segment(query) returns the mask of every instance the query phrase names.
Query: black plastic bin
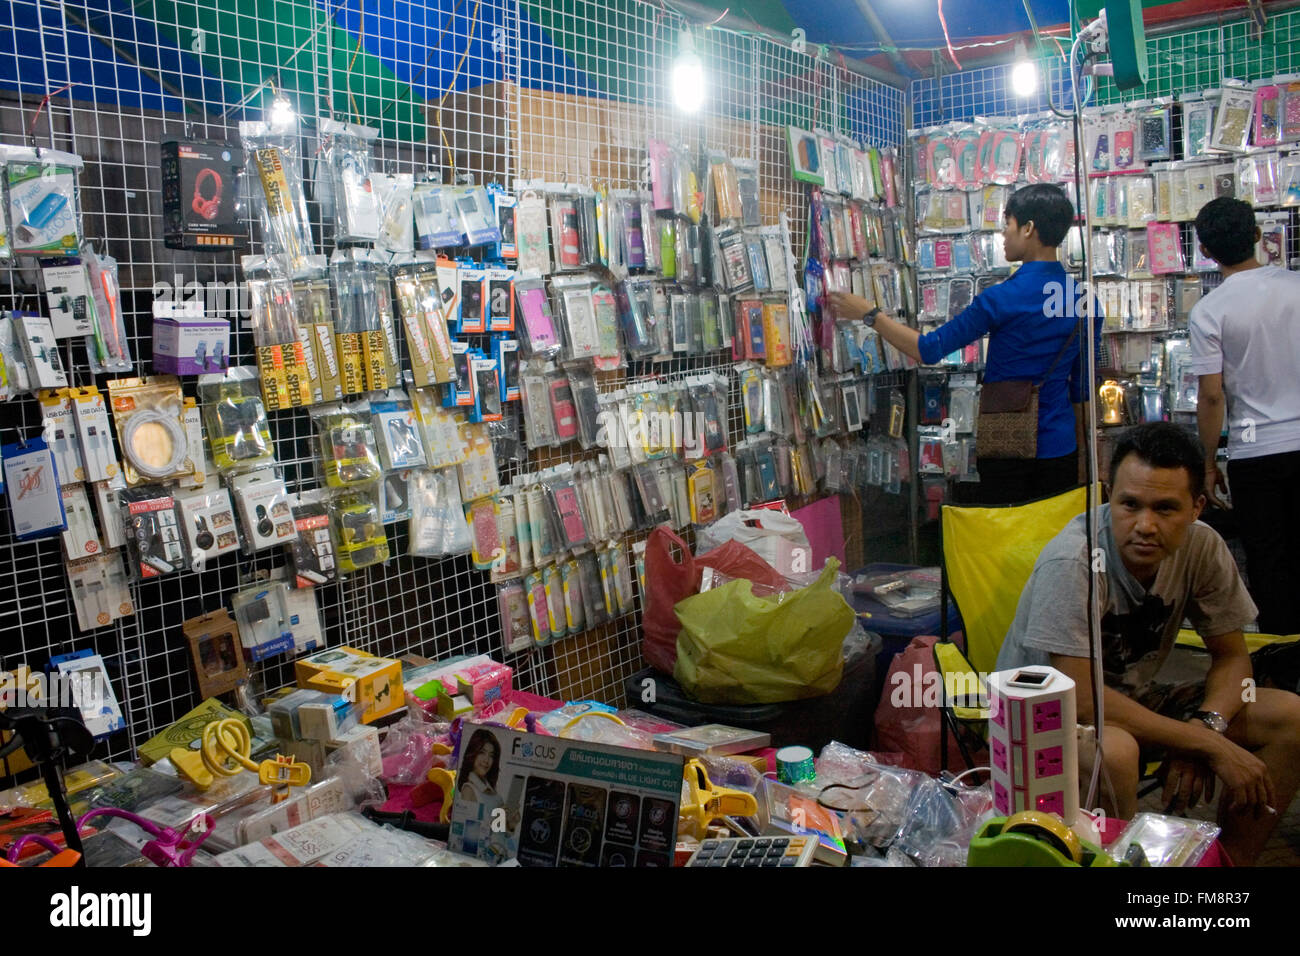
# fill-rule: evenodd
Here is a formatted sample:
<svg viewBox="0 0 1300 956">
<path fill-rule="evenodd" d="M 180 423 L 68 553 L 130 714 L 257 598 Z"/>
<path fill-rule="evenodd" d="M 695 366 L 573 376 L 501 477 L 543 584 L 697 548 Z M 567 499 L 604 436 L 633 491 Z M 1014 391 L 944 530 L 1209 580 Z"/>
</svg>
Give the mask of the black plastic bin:
<svg viewBox="0 0 1300 956">
<path fill-rule="evenodd" d="M 628 705 L 662 718 L 691 726 L 716 723 L 768 732 L 774 747 L 799 744 L 812 748 L 815 753 L 832 740 L 862 749 L 869 749 L 875 705 L 876 661 L 881 638 L 869 633 L 871 643 L 866 653 L 858 655 L 846 664 L 840 684 L 831 694 L 817 698 L 773 704 L 739 705 L 704 704 L 690 699 L 674 679 L 648 667 L 629 677 L 625 684 Z M 654 680 L 654 702 L 643 700 L 646 679 Z"/>
</svg>

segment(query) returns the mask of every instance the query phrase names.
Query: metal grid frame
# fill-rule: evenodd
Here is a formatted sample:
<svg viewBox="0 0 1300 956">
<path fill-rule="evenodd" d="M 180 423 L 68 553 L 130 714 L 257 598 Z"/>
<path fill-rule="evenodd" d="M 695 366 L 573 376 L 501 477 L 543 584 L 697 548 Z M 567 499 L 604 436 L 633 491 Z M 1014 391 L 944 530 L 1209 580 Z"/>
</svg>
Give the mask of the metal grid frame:
<svg viewBox="0 0 1300 956">
<path fill-rule="evenodd" d="M 11 62 L 18 90 L 0 89 L 0 138 L 20 143 L 40 106 L 37 140 L 84 156 L 81 193 L 84 233 L 120 262 L 124 312 L 139 373 L 149 373 L 151 308 L 156 283 L 225 287 L 242 279 L 234 253 L 195 255 L 162 247 L 157 141 L 167 133 L 235 140 L 238 120 L 259 115 L 275 89 L 291 93 L 303 118 L 322 116 L 396 125 L 376 143 L 378 164 L 387 171 L 454 170 L 484 182 L 545 173 L 592 181 L 576 160 L 610 144 L 600 177 L 616 188 L 637 183 L 646 136 L 665 135 L 759 159 L 765 222 L 788 210 L 798 254 L 806 216 L 805 190 L 788 176 L 784 123 L 840 129 L 880 145 L 902 145 L 905 93 L 839 69 L 823 57 L 797 53 L 767 37 L 718 28 L 692 28 L 715 87 L 701 116 L 688 124 L 674 114 L 664 82 L 684 20 L 660 5 L 624 0 L 607 4 L 478 0 L 400 3 L 383 11 L 364 0 L 276 0 L 255 17 L 239 15 L 237 37 L 214 31 L 221 0 L 177 0 L 153 5 L 167 21 L 111 8 L 102 0 L 10 0 L 0 8 L 0 27 L 10 27 L 12 51 L 0 50 L 0 78 Z M 249 577 L 284 562 L 278 551 L 218 558 L 202 574 L 188 572 L 132 585 L 137 615 L 88 633 L 77 632 L 58 540 L 15 543 L 8 514 L 0 514 L 0 668 L 88 646 L 104 657 L 130 729 L 98 747 L 98 755 L 119 759 L 199 702 L 188 651 L 178 631 L 181 621 L 224 605 Z M 327 645 L 347 643 L 382 655 L 496 652 L 500 645 L 495 590 L 465 556 L 435 561 L 406 557 L 404 522 L 391 530 L 392 560 L 320 589 L 317 595 Z M 613 624 L 511 659 L 519 686 L 542 694 L 622 700 L 622 680 L 640 666 L 639 610 Z M 306 413 L 275 412 L 272 426 L 278 457 L 292 491 L 317 485 L 312 430 Z M 42 308 L 33 269 L 13 267 L 0 274 L 0 306 Z M 5 404 L 0 442 L 40 429 L 36 402 L 26 399 Z M 540 54 L 538 7 L 548 20 L 546 28 L 583 54 L 583 70 Z M 543 95 L 570 99 L 572 119 L 565 127 L 530 124 L 530 107 Z M 628 370 L 677 375 L 730 365 L 719 356 Z M 93 382 L 81 343 L 66 344 L 63 355 L 74 385 Z M 257 669 L 267 689 L 292 682 L 291 661 L 278 657 Z M 252 364 L 251 332 L 232 323 L 232 363 Z M 313 203 L 313 230 L 320 249 L 330 248 L 330 229 Z M 567 450 L 530 456 L 528 468 L 581 457 Z M 376 71 L 366 50 L 383 46 L 391 73 Z M 521 160 L 540 149 L 555 165 L 537 170 Z M 731 437 L 743 432 L 733 380 Z M 314 119 L 304 123 L 304 152 L 314 150 Z M 503 462 L 503 482 L 525 465 Z"/>
</svg>

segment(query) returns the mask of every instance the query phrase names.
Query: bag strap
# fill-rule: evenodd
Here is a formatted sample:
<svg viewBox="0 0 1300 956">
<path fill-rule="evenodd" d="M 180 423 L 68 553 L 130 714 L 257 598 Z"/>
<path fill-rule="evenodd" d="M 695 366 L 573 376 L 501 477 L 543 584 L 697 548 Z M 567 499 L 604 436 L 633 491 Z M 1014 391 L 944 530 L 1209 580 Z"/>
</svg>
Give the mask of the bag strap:
<svg viewBox="0 0 1300 956">
<path fill-rule="evenodd" d="M 1055 358 L 1041 378 L 1038 384 L 1040 386 L 1045 383 L 1061 360 L 1068 349 L 1078 335 L 1079 331 L 1079 323 L 1077 322 L 1070 336 L 1068 337 Z"/>
</svg>

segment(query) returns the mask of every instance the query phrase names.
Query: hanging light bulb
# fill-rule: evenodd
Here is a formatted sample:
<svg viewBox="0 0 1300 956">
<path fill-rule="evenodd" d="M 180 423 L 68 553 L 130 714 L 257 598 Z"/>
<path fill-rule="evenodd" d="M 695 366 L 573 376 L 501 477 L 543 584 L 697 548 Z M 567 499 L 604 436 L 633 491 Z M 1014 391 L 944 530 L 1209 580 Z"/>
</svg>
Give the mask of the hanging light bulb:
<svg viewBox="0 0 1300 956">
<path fill-rule="evenodd" d="M 1039 79 L 1037 66 L 1029 58 L 1024 44 L 1018 41 L 1016 45 L 1015 61 L 1011 71 L 1011 84 L 1013 92 L 1019 97 L 1024 98 L 1032 96 L 1037 92 Z"/>
<path fill-rule="evenodd" d="M 673 62 L 670 77 L 670 86 L 674 103 L 683 113 L 692 114 L 698 112 L 704 102 L 706 91 L 706 80 L 703 62 L 695 50 L 693 38 L 689 30 L 684 30 L 681 35 L 678 53 Z"/>
<path fill-rule="evenodd" d="M 283 128 L 291 126 L 297 121 L 296 113 L 290 99 L 283 94 L 278 94 L 274 99 L 269 110 L 267 121 L 272 128 Z"/>
</svg>

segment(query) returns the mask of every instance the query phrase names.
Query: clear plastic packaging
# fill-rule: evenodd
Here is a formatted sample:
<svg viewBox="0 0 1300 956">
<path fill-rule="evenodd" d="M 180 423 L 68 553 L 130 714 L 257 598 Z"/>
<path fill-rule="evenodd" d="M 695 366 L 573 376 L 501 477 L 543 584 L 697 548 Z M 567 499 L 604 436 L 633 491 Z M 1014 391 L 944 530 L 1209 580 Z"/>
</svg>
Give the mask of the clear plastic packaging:
<svg viewBox="0 0 1300 956">
<path fill-rule="evenodd" d="M 17 146 L 4 146 L 0 151 L 0 158 L 5 164 L 6 215 L 7 235 L 0 237 L 0 259 L 8 259 L 15 255 L 27 255 L 45 258 L 78 256 L 82 238 L 78 180 L 83 164 L 81 157 L 66 152 Z"/>
<path fill-rule="evenodd" d="M 375 248 L 394 253 L 405 253 L 414 249 L 414 228 L 413 205 L 414 179 L 411 173 L 386 174 L 372 171 L 370 178 L 377 208 L 378 224 L 378 236 Z"/>
<path fill-rule="evenodd" d="M 273 107 L 266 122 L 240 122 L 240 133 L 242 144 L 255 176 L 251 177 L 253 208 L 260 224 L 262 239 L 269 255 L 285 260 L 286 272 L 296 269 L 304 258 L 315 254 L 301 173 L 301 158 L 297 117 L 292 109 L 277 109 Z"/>
<path fill-rule="evenodd" d="M 379 498 L 379 486 L 377 482 L 369 485 L 357 486 L 334 494 L 329 501 L 340 573 L 349 574 L 368 566 L 385 563 L 391 555 L 383 522 Z"/>
<path fill-rule="evenodd" d="M 258 471 L 233 476 L 229 480 L 229 487 L 244 530 L 244 552 L 251 554 L 264 549 L 290 544 L 297 533 L 284 480 L 271 469 L 262 469 Z"/>
<path fill-rule="evenodd" d="M 409 484 L 411 503 L 408 554 L 427 557 L 438 557 L 469 552 L 473 543 L 461 499 L 459 485 L 455 475 L 449 471 L 415 470 Z"/>
<path fill-rule="evenodd" d="M 420 386 L 450 382 L 455 374 L 451 342 L 439 295 L 436 263 L 424 259 L 396 260 L 394 274 L 396 293 L 396 301 L 406 337 L 414 384 Z"/>
<path fill-rule="evenodd" d="M 350 249 L 336 251 L 331 258 L 331 273 L 338 309 L 336 332 L 344 394 L 388 389 L 400 384 L 400 369 L 397 350 L 390 281 L 384 256 L 372 250 Z"/>
<path fill-rule="evenodd" d="M 327 584 L 337 579 L 338 571 L 334 541 L 330 526 L 330 517 L 325 494 L 317 489 L 290 497 L 290 506 L 297 533 L 286 549 L 292 574 L 291 581 L 295 587 L 309 587 Z"/>
<path fill-rule="evenodd" d="M 1225 81 L 1222 89 L 1209 146 L 1211 150 L 1240 152 L 1246 149 L 1251 132 L 1255 95 L 1248 87 L 1233 81 Z"/>
<path fill-rule="evenodd" d="M 521 277 L 514 282 L 518 316 L 521 326 L 519 339 L 522 351 L 530 358 L 545 359 L 558 357 L 565 346 L 556 323 L 544 283 L 541 279 Z"/>
<path fill-rule="evenodd" d="M 1139 813 L 1125 828 L 1118 839 L 1108 847 L 1107 853 L 1117 862 L 1145 860 L 1148 865 L 1156 867 L 1195 867 L 1221 832 L 1219 827 L 1210 822 L 1179 818 L 1153 813 Z"/>
<path fill-rule="evenodd" d="M 226 473 L 254 470 L 275 463 L 275 453 L 266 412 L 260 397 L 257 371 L 251 367 L 230 368 L 224 375 L 206 375 L 199 378 L 198 389 L 214 464 L 219 472 Z"/>
<path fill-rule="evenodd" d="M 172 376 L 155 376 L 148 378 L 113 379 L 109 384 L 109 402 L 113 410 L 113 419 L 124 460 L 124 473 L 127 484 L 132 486 L 194 475 L 203 472 L 202 448 L 191 448 L 185 425 L 186 407 L 179 380 Z"/>
<path fill-rule="evenodd" d="M 119 497 L 129 550 L 132 576 L 135 580 L 148 579 L 188 569 L 189 557 L 182 542 L 178 527 L 180 522 L 172 490 L 163 485 L 142 485 L 122 490 Z"/>
<path fill-rule="evenodd" d="M 413 206 L 417 247 L 424 250 L 445 248 L 461 244 L 463 235 L 455 204 L 456 197 L 453 189 L 436 182 L 420 182 L 413 185 Z"/>
<path fill-rule="evenodd" d="M 378 481 L 383 473 L 367 402 L 348 404 L 333 404 L 313 409 L 311 417 L 317 432 L 326 485 L 334 488 L 368 484 Z"/>
<path fill-rule="evenodd" d="M 329 172 L 332 194 L 336 242 L 373 242 L 379 238 L 379 207 L 371 179 L 373 143 L 379 131 L 374 128 L 339 122 L 325 117 L 320 123 L 323 157 Z"/>
<path fill-rule="evenodd" d="M 551 272 L 551 261 L 547 222 L 546 201 L 542 195 L 532 190 L 525 190 L 519 196 L 516 211 L 517 268 L 522 275 L 543 276 Z"/>
</svg>

